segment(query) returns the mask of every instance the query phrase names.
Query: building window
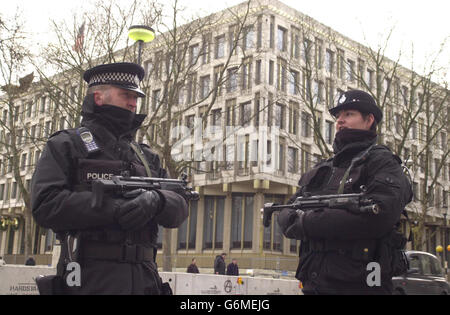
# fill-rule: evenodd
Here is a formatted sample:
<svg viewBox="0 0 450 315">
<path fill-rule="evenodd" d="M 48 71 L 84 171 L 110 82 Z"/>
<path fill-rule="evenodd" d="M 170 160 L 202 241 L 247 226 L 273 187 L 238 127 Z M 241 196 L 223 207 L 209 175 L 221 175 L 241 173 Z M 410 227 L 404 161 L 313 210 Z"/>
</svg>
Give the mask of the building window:
<svg viewBox="0 0 450 315">
<path fill-rule="evenodd" d="M 254 48 L 255 46 L 255 35 L 254 28 L 253 26 L 249 26 L 245 28 L 244 35 L 243 43 L 244 45 L 243 49 L 245 50 Z"/>
<path fill-rule="evenodd" d="M 263 249 L 268 250 L 282 252 L 283 250 L 283 235 L 281 230 L 277 222 L 278 220 L 278 216 L 279 212 L 275 211 L 272 216 L 271 225 L 268 227 L 264 227 L 263 236 Z M 264 203 L 271 203 L 284 204 L 284 197 L 279 195 L 264 195 Z"/>
<path fill-rule="evenodd" d="M 186 89 L 186 97 L 187 104 L 190 104 L 195 102 L 196 100 L 196 91 L 197 77 L 196 73 L 195 73 L 188 75 L 188 79 Z"/>
<path fill-rule="evenodd" d="M 269 35 L 269 46 L 270 48 L 274 48 L 274 44 L 275 30 L 275 18 L 272 14 L 270 18 Z"/>
<path fill-rule="evenodd" d="M 417 138 L 417 122 L 413 121 L 415 122 L 412 122 L 411 127 L 411 138 L 412 140 L 416 140 Z"/>
<path fill-rule="evenodd" d="M 273 85 L 274 81 L 274 61 L 270 60 L 269 61 L 269 85 Z"/>
<path fill-rule="evenodd" d="M 291 31 L 291 57 L 297 59 L 301 58 L 300 57 L 300 41 L 301 39 L 300 34 L 300 30 L 296 28 L 293 27 Z"/>
<path fill-rule="evenodd" d="M 358 86 L 360 87 L 364 87 L 363 81 L 365 68 L 365 61 L 359 58 L 358 59 L 358 78 L 357 76 Z"/>
<path fill-rule="evenodd" d="M 285 145 L 284 141 L 281 141 L 283 139 L 280 139 L 279 149 L 278 152 L 278 161 L 277 170 L 281 172 L 284 172 L 285 170 Z"/>
<path fill-rule="evenodd" d="M 202 52 L 202 64 L 208 64 L 210 61 L 210 54 L 212 37 L 211 33 L 209 33 L 204 36 L 203 35 Z"/>
<path fill-rule="evenodd" d="M 299 72 L 298 72 L 294 70 L 290 70 L 290 73 L 288 83 L 288 92 L 293 95 L 297 95 L 298 94 L 299 78 Z"/>
<path fill-rule="evenodd" d="M 229 53 L 235 55 L 237 51 L 238 39 L 236 35 L 237 35 L 238 26 L 236 25 L 231 25 L 229 28 L 228 36 L 229 44 Z"/>
<path fill-rule="evenodd" d="M 334 52 L 330 51 L 332 50 L 327 49 L 326 51 L 325 60 L 325 66 L 326 70 L 330 75 L 333 73 L 334 69 Z"/>
<path fill-rule="evenodd" d="M 190 60 L 190 65 L 194 65 L 196 64 L 199 57 L 199 44 L 194 45 L 190 46 L 189 52 L 190 52 L 189 56 Z"/>
<path fill-rule="evenodd" d="M 326 127 L 325 140 L 327 144 L 332 144 L 334 139 L 334 122 L 330 121 L 326 121 Z"/>
<path fill-rule="evenodd" d="M 301 54 L 303 59 L 306 64 L 311 66 L 311 49 L 312 43 L 310 40 L 306 39 L 304 39 L 303 42 Z"/>
<path fill-rule="evenodd" d="M 242 72 L 242 89 L 249 89 L 251 88 L 252 74 L 252 58 L 250 57 L 243 59 Z"/>
<path fill-rule="evenodd" d="M 221 58 L 225 56 L 225 35 L 221 35 L 221 36 L 216 37 L 215 48 L 215 57 L 216 59 Z"/>
<path fill-rule="evenodd" d="M 236 99 L 229 99 L 231 100 L 227 100 L 226 103 L 225 112 L 226 126 L 234 126 L 235 124 L 235 115 Z"/>
<path fill-rule="evenodd" d="M 344 55 L 344 51 L 340 49 L 337 49 L 337 76 L 342 79 L 344 79 L 345 62 Z"/>
<path fill-rule="evenodd" d="M 311 159 L 311 147 L 308 145 L 306 145 L 302 144 L 302 148 L 301 153 L 302 151 L 301 168 L 301 173 L 303 174 L 310 170 L 312 162 Z"/>
<path fill-rule="evenodd" d="M 280 129 L 284 129 L 285 127 L 284 119 L 285 117 L 285 110 L 284 105 L 277 103 L 275 105 L 275 126 L 279 127 Z"/>
<path fill-rule="evenodd" d="M 310 137 L 311 135 L 311 116 L 309 113 L 302 111 L 301 116 L 301 136 L 304 137 Z"/>
<path fill-rule="evenodd" d="M 228 69 L 228 77 L 227 92 L 233 92 L 237 90 L 238 82 L 237 83 L 238 79 L 237 77 L 238 75 L 238 68 L 231 68 L 233 69 Z"/>
<path fill-rule="evenodd" d="M 195 249 L 196 238 L 197 218 L 198 205 L 198 201 L 189 201 L 189 213 L 188 217 L 178 229 L 178 249 Z"/>
<path fill-rule="evenodd" d="M 156 111 L 154 110 L 158 109 L 160 102 L 160 94 L 161 90 L 154 90 L 152 96 L 152 111 Z"/>
<path fill-rule="evenodd" d="M 253 195 L 243 194 L 233 194 L 232 199 L 231 227 L 231 248 L 236 249 L 252 249 L 253 229 L 253 201 L 254 199 Z"/>
<path fill-rule="evenodd" d="M 287 68 L 286 70 L 287 65 L 286 61 L 284 59 L 278 58 L 278 62 L 277 83 L 277 88 L 282 91 L 285 92 L 286 92 L 286 88 L 287 84 L 286 85 L 287 73 Z"/>
<path fill-rule="evenodd" d="M 221 76 L 222 76 L 223 66 L 224 65 L 220 65 L 215 67 L 214 68 L 214 86 L 217 87 L 217 95 L 220 96 L 222 95 L 222 84 L 223 84 Z"/>
<path fill-rule="evenodd" d="M 288 157 L 287 161 L 288 167 L 288 172 L 293 173 L 297 173 L 298 171 L 298 149 L 293 147 L 288 147 Z"/>
<path fill-rule="evenodd" d="M 323 82 L 319 81 L 314 81 L 313 84 L 313 104 L 319 104 L 323 102 L 323 92 L 324 88 L 323 86 Z"/>
<path fill-rule="evenodd" d="M 287 47 L 287 30 L 284 28 L 280 26 L 278 26 L 277 35 L 277 49 L 280 51 L 286 51 Z"/>
<path fill-rule="evenodd" d="M 317 39 L 316 37 L 315 44 L 315 65 L 317 69 L 321 69 L 323 65 L 323 42 L 321 39 Z"/>
<path fill-rule="evenodd" d="M 385 94 L 387 98 L 391 98 L 391 80 L 387 78 L 385 78 L 384 82 L 383 80 L 384 86 L 383 86 L 385 93 Z"/>
<path fill-rule="evenodd" d="M 259 117 L 261 109 L 260 102 L 260 93 L 258 92 L 259 93 L 255 93 L 254 102 L 254 126 L 258 128 L 259 126 L 260 121 Z"/>
<path fill-rule="evenodd" d="M 408 106 L 409 102 L 409 91 L 408 87 L 404 86 L 402 86 L 402 96 L 403 104 L 404 106 Z"/>
<path fill-rule="evenodd" d="M 222 117 L 221 109 L 217 109 L 212 111 L 212 126 L 216 126 L 221 127 L 222 123 L 221 122 L 221 115 Z"/>
<path fill-rule="evenodd" d="M 296 135 L 297 135 L 298 126 L 299 114 L 299 109 L 298 111 L 299 106 L 298 103 L 292 102 L 290 102 L 289 107 L 289 133 Z"/>
<path fill-rule="evenodd" d="M 355 80 L 355 62 L 352 60 L 348 59 L 347 62 L 347 81 L 353 83 Z"/>
<path fill-rule="evenodd" d="M 250 125 L 252 116 L 251 106 L 251 102 L 246 102 L 248 103 L 241 104 L 240 107 L 240 125 L 244 127 L 246 127 Z"/>
<path fill-rule="evenodd" d="M 256 60 L 255 73 L 255 85 L 259 85 L 261 82 L 261 67 L 262 61 L 260 60 Z"/>
<path fill-rule="evenodd" d="M 394 116 L 395 122 L 395 130 L 397 134 L 401 134 L 402 128 L 402 119 L 401 115 L 396 113 Z"/>
<path fill-rule="evenodd" d="M 366 73 L 366 77 L 365 82 L 370 91 L 371 90 L 374 88 L 374 71 L 370 69 L 367 69 Z"/>
<path fill-rule="evenodd" d="M 202 99 L 207 97 L 210 91 L 210 76 L 208 75 L 200 78 L 200 98 Z"/>
<path fill-rule="evenodd" d="M 20 168 L 22 171 L 25 170 L 26 166 L 27 157 L 27 153 L 23 153 L 25 154 L 22 154 L 21 159 Z"/>
<path fill-rule="evenodd" d="M 333 81 L 329 78 L 327 78 L 325 82 L 325 98 L 328 109 L 330 109 L 334 107 L 334 86 Z"/>
<path fill-rule="evenodd" d="M 224 216 L 224 212 L 225 198 L 221 196 L 205 196 L 204 203 L 204 210 L 203 243 L 203 249 L 223 249 Z"/>
</svg>

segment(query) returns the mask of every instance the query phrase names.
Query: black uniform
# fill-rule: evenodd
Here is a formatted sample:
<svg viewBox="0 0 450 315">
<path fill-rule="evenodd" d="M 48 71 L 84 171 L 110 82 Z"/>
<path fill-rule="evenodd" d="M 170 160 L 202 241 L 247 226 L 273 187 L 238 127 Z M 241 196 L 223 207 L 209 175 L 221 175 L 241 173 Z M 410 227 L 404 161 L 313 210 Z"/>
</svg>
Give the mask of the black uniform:
<svg viewBox="0 0 450 315">
<path fill-rule="evenodd" d="M 226 264 L 222 255 L 217 255 L 214 262 L 214 270 L 215 274 L 225 275 L 226 265 Z"/>
<path fill-rule="evenodd" d="M 148 176 L 142 162 L 130 145 L 137 129 L 141 124 L 145 116 L 135 114 L 120 108 L 105 105 L 100 109 L 93 104 L 93 97 L 88 96 L 83 106 L 83 115 L 82 128 L 63 130 L 50 137 L 43 151 L 32 180 L 32 213 L 37 223 L 42 226 L 54 230 L 62 243 L 61 255 L 57 268 L 58 274 L 64 277 L 70 273 L 66 269 L 67 264 L 72 261 L 79 262 L 81 269 L 81 286 L 65 287 L 65 294 L 162 294 L 162 285 L 155 262 L 158 225 L 168 228 L 177 228 L 186 218 L 188 213 L 186 200 L 175 192 L 162 190 L 158 192 L 161 199 L 161 208 L 157 215 L 137 231 L 124 231 L 117 221 L 116 213 L 117 207 L 130 199 L 106 194 L 100 209 L 91 209 L 92 194 L 89 183 L 93 179 L 108 178 L 112 175 Z M 151 171 L 151 177 L 167 177 L 166 171 L 161 167 L 159 157 L 144 145 L 139 145 Z M 83 133 L 92 135 L 94 141 L 84 142 L 81 137 Z M 76 235 L 77 243 L 72 242 Z"/>
<path fill-rule="evenodd" d="M 300 251 L 300 259 L 296 277 L 303 282 L 303 292 L 308 293 L 331 294 L 389 294 L 391 290 L 392 262 L 388 240 L 405 206 L 411 199 L 412 194 L 410 184 L 403 173 L 398 159 L 387 147 L 376 145 L 376 134 L 368 131 L 344 129 L 346 142 L 335 141 L 335 157 L 316 166 L 310 171 L 302 176 L 299 182 L 300 189 L 295 196 L 336 194 L 344 174 L 353 158 L 371 148 L 364 162 L 353 167 L 345 183 L 343 193 L 359 193 L 361 184 L 366 186 L 368 196 L 381 206 L 380 214 L 356 214 L 340 209 L 321 208 L 305 212 L 303 216 L 297 216 L 295 210 L 285 209 L 280 213 L 278 221 L 285 235 L 291 238 L 302 239 Z M 365 270 L 369 262 L 379 262 L 381 266 L 381 286 L 368 287 L 367 276 L 373 270 Z"/>
<path fill-rule="evenodd" d="M 187 271 L 185 272 L 190 273 L 199 273 L 199 270 L 197 266 L 195 265 L 197 264 L 192 263 L 187 267 Z"/>
<path fill-rule="evenodd" d="M 230 275 L 239 276 L 239 269 L 237 264 L 231 263 L 229 264 L 228 264 L 227 268 L 226 275 Z"/>
</svg>

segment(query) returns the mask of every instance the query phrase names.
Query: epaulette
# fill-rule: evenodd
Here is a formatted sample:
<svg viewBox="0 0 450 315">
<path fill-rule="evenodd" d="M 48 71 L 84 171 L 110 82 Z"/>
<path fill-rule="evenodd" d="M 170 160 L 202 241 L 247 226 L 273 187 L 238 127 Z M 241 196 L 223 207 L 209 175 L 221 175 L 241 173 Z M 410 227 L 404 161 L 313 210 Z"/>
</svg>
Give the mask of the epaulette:
<svg viewBox="0 0 450 315">
<path fill-rule="evenodd" d="M 150 149 L 150 146 L 144 143 L 140 143 L 138 144 L 142 147 L 143 146 L 149 149 Z"/>
<path fill-rule="evenodd" d="M 65 131 L 67 130 L 60 130 L 55 132 L 49 136 L 49 139 Z"/>
<path fill-rule="evenodd" d="M 400 164 L 402 164 L 402 161 L 400 157 L 393 152 L 392 151 L 389 147 L 385 145 L 378 144 L 374 146 L 372 150 L 382 150 L 389 151 L 397 162 Z"/>
</svg>

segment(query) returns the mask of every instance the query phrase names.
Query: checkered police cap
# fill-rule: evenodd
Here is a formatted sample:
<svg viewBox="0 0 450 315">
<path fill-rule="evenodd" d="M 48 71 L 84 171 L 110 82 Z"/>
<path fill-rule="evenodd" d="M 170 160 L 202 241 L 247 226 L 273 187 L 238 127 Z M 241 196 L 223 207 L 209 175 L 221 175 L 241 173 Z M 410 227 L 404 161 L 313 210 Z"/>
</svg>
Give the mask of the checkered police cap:
<svg viewBox="0 0 450 315">
<path fill-rule="evenodd" d="M 360 90 L 350 90 L 341 94 L 338 100 L 338 103 L 336 107 L 330 109 L 329 111 L 334 117 L 342 110 L 352 109 L 357 110 L 361 112 L 368 113 L 372 113 L 377 123 L 381 121 L 383 116 L 381 109 L 377 105 L 373 97 L 368 93 L 364 91 Z"/>
<path fill-rule="evenodd" d="M 139 88 L 139 83 L 143 78 L 145 73 L 143 68 L 140 65 L 132 63 L 114 63 L 110 64 L 105 64 L 97 66 L 87 70 L 84 74 L 83 78 L 88 83 L 88 87 L 99 85 L 112 85 L 124 89 L 134 91 L 141 97 L 145 97 L 145 93 Z"/>
</svg>

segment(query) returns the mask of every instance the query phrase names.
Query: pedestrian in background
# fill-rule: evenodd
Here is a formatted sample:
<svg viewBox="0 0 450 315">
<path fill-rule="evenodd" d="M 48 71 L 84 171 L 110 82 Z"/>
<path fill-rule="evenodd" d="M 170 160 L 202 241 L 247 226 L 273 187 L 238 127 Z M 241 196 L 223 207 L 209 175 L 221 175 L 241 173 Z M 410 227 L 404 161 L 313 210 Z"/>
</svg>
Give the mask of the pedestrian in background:
<svg viewBox="0 0 450 315">
<path fill-rule="evenodd" d="M 226 253 L 222 253 L 221 255 L 217 255 L 214 262 L 214 273 L 216 274 L 225 275 L 226 264 L 225 261 Z"/>
<path fill-rule="evenodd" d="M 237 259 L 233 258 L 231 263 L 227 266 L 227 270 L 226 274 L 229 275 L 235 276 L 239 276 L 239 269 L 237 263 Z"/>
<path fill-rule="evenodd" d="M 191 264 L 187 267 L 187 273 L 199 273 L 199 270 L 196 264 L 196 258 L 192 258 Z"/>
<path fill-rule="evenodd" d="M 26 266 L 35 266 L 36 264 L 36 263 L 33 257 L 31 256 L 29 256 L 25 263 Z"/>
</svg>

